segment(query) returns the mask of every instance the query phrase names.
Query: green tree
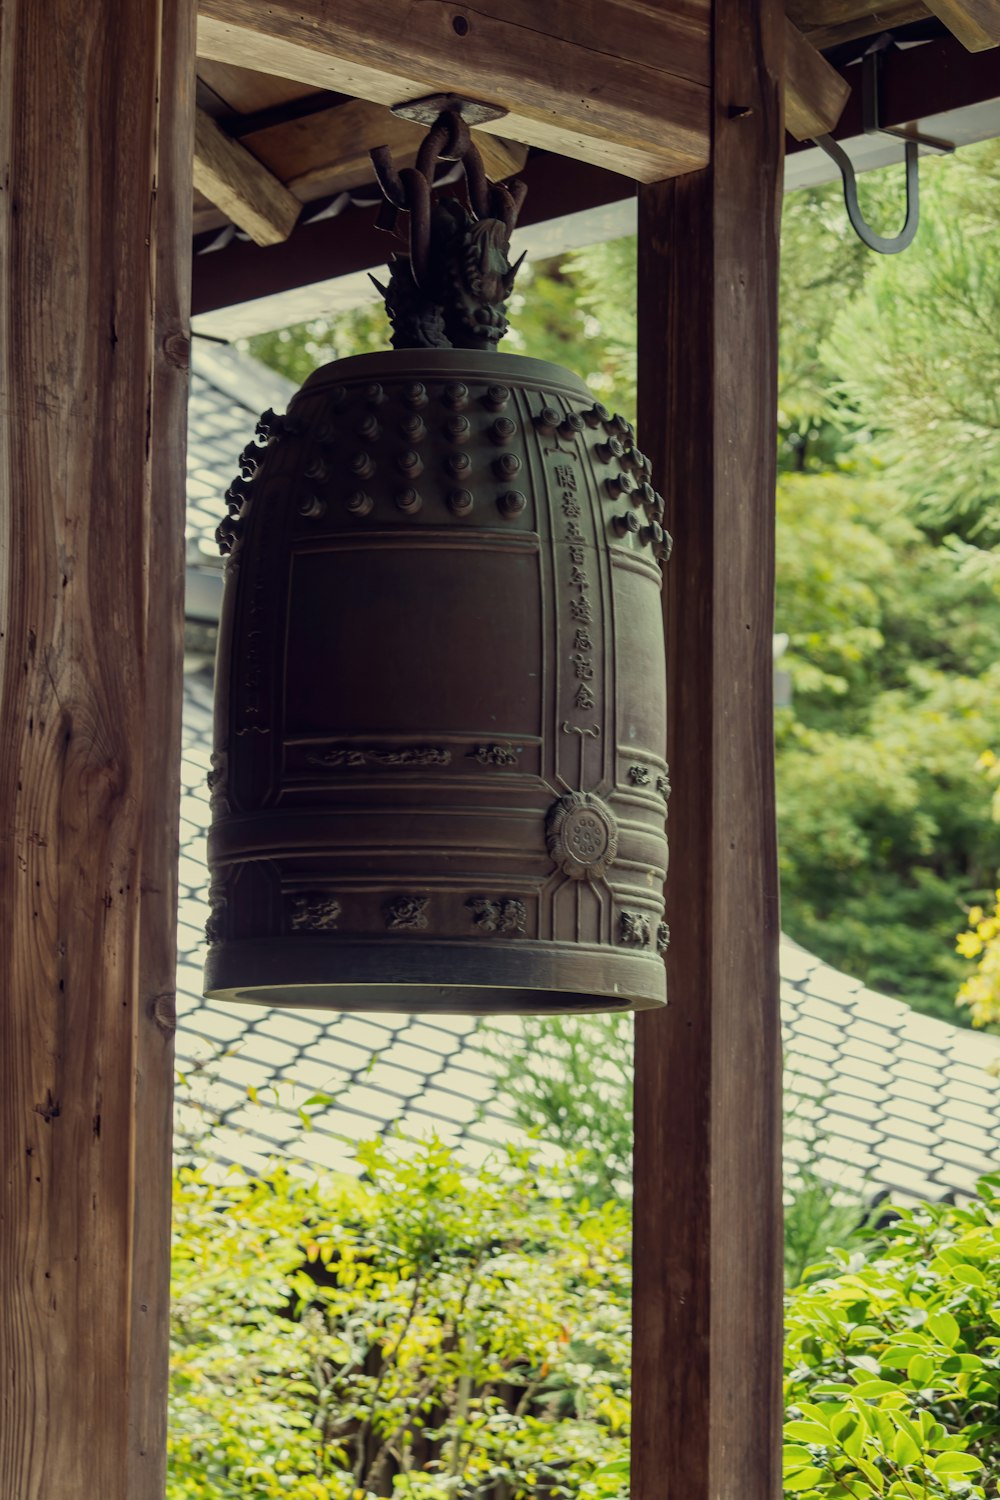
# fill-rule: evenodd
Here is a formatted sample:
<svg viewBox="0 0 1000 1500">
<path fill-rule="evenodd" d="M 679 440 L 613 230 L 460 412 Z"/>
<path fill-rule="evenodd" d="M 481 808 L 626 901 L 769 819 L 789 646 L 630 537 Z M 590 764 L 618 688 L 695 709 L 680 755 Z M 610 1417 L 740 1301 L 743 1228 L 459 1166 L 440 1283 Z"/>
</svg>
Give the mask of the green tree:
<svg viewBox="0 0 1000 1500">
<path fill-rule="evenodd" d="M 995 140 L 959 153 L 955 159 L 922 163 L 922 223 L 916 241 L 903 257 L 875 257 L 860 292 L 839 312 L 824 354 L 843 394 L 843 418 L 890 469 L 906 494 L 909 509 L 934 536 L 950 538 L 954 551 L 1000 585 L 1000 581 L 1000 368 L 1000 145 Z"/>
<path fill-rule="evenodd" d="M 968 910 L 965 930 L 958 934 L 955 947 L 963 959 L 974 961 L 974 971 L 965 975 L 956 1002 L 967 1009 L 974 1026 L 1000 1027 L 1000 888 L 987 897 L 987 909 L 977 905 Z M 985 751 L 977 767 L 994 787 L 991 800 L 991 813 L 994 823 L 1000 824 L 1000 760 L 993 751 Z"/>
</svg>

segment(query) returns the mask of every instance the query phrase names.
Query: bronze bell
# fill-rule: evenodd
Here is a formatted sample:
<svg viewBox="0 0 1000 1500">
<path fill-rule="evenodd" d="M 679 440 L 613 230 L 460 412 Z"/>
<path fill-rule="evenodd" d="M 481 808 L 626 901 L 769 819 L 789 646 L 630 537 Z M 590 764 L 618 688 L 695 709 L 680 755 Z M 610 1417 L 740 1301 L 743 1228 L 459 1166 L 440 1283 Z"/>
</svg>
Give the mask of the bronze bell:
<svg viewBox="0 0 1000 1500">
<path fill-rule="evenodd" d="M 468 173 L 473 212 L 448 207 L 437 279 L 415 253 L 395 263 L 388 295 L 396 349 L 337 361 L 310 376 L 283 418 L 262 418 L 263 448 L 246 452 L 219 538 L 228 560 L 219 649 L 209 860 L 212 879 L 205 994 L 217 998 L 319 1008 L 483 1012 L 645 1008 L 665 1001 L 663 887 L 667 864 L 664 654 L 659 596 L 663 506 L 626 424 L 600 407 L 578 377 L 548 363 L 495 351 L 510 283 L 508 201 Z M 495 269 L 500 296 L 442 300 L 441 283 L 470 264 L 470 238 L 477 268 Z M 473 149 L 453 119 L 434 128 L 468 165 Z M 418 214 L 382 160 L 379 173 L 393 206 Z M 399 347 L 430 329 L 448 341 L 435 347 Z M 436 295 L 416 313 L 415 282 Z"/>
</svg>

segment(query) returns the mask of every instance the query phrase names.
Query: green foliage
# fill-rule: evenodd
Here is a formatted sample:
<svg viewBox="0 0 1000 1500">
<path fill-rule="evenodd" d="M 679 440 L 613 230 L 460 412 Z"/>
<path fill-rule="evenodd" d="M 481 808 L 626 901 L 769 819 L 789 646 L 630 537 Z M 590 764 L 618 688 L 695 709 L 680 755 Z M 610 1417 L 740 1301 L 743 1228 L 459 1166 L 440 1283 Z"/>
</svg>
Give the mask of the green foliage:
<svg viewBox="0 0 1000 1500">
<path fill-rule="evenodd" d="M 903 1211 L 869 1256 L 841 1254 L 834 1264 L 818 1268 L 789 1301 L 786 1329 L 784 1491 L 811 1500 L 927 1500 L 931 1497 L 996 1497 L 1000 1467 L 1000 1310 L 1000 1177 L 981 1182 L 981 1197 L 966 1208 L 929 1205 Z"/>
<path fill-rule="evenodd" d="M 568 1016 L 552 1018 L 524 1017 L 514 1036 L 498 1026 L 484 1035 L 496 1068 L 500 1092 L 522 1130 L 559 1149 L 572 1173 L 565 1189 L 574 1201 L 600 1204 L 616 1199 L 627 1205 L 631 1199 L 633 1128 L 633 1029 L 631 1017 L 616 1015 Z M 785 1215 L 785 1284 L 795 1287 L 806 1267 L 836 1248 L 852 1245 L 865 1211 L 862 1198 L 838 1191 L 816 1170 L 824 1139 L 809 1122 L 796 1119 L 801 1101 L 792 1096 L 785 1102 L 788 1131 L 800 1143 L 802 1160 L 786 1172 Z"/>
<path fill-rule="evenodd" d="M 567 1206 L 563 1181 L 521 1153 L 468 1179 L 450 1153 L 434 1142 L 409 1155 L 368 1144 L 360 1153 L 367 1181 L 308 1183 L 282 1171 L 265 1181 L 181 1171 L 175 1193 L 169 1500 L 227 1500 L 250 1495 L 287 1500 L 354 1500 L 390 1494 L 432 1500 L 505 1486 L 510 1497 L 597 1495 L 595 1471 L 622 1454 L 628 1422 L 629 1242 L 627 1216 L 613 1203 L 598 1209 Z"/>
<path fill-rule="evenodd" d="M 245 346 L 250 354 L 297 384 L 301 384 L 319 366 L 333 360 L 359 354 L 383 350 L 389 346 L 390 328 L 382 300 L 374 300 L 333 317 L 320 317 L 291 327 L 257 335 L 247 341 Z"/>
<path fill-rule="evenodd" d="M 807 1096 L 786 1088 L 784 1104 L 784 1137 L 785 1145 L 783 1221 L 784 1241 L 784 1281 L 790 1291 L 800 1285 L 810 1268 L 837 1251 L 856 1248 L 869 1215 L 865 1196 L 837 1189 L 819 1169 L 827 1141 L 815 1121 L 824 1101 L 823 1092 Z"/>
<path fill-rule="evenodd" d="M 778 795 L 785 926 L 801 943 L 875 987 L 955 1019 L 952 1001 L 963 971 L 952 949 L 956 919 L 968 896 L 985 896 L 991 887 L 996 850 L 995 829 L 989 818 L 990 796 L 976 767 L 982 745 L 996 741 L 1000 708 L 1000 668 L 995 667 L 976 679 L 924 670 L 915 675 L 913 691 L 889 690 L 876 697 L 863 730 L 850 735 L 809 728 L 786 714 L 779 725 L 780 774 Z"/>
<path fill-rule="evenodd" d="M 860 293 L 839 312 L 825 354 L 846 401 L 846 416 L 860 436 L 867 436 L 906 494 L 912 512 L 937 535 L 954 534 L 961 553 L 971 547 L 1000 584 L 1000 566 L 992 550 L 1000 539 L 1000 341 L 1000 145 L 994 141 L 964 151 L 953 161 L 931 161 L 922 166 L 922 223 L 915 243 L 903 257 L 874 257 Z"/>
<path fill-rule="evenodd" d="M 630 1283 L 628 1215 L 620 1206 L 570 1203 L 568 1176 L 520 1153 L 471 1175 L 437 1143 L 410 1150 L 363 1147 L 364 1181 L 309 1180 L 279 1170 L 263 1181 L 182 1169 L 176 1183 L 168 1500 L 369 1500 L 388 1495 L 394 1500 L 624 1500 L 628 1493 Z M 1000 1461 L 1000 1179 L 989 1179 L 969 1207 L 924 1206 L 908 1211 L 875 1241 L 868 1259 L 856 1253 L 813 1268 L 787 1299 L 785 1493 L 813 1500 L 891 1500 L 996 1496 Z"/>
<path fill-rule="evenodd" d="M 957 948 L 962 957 L 976 960 L 976 970 L 964 979 L 958 994 L 958 1004 L 968 1006 L 974 1025 L 980 1026 L 1000 1024 L 1000 890 L 996 890 L 991 911 L 984 911 L 982 907 L 972 908 L 969 913 L 967 929 L 958 935 Z"/>
<path fill-rule="evenodd" d="M 789 635 L 789 650 L 782 663 L 793 675 L 795 718 L 811 728 L 828 728 L 842 734 L 864 730 L 881 691 L 902 689 L 915 699 L 927 692 L 923 668 L 974 678 L 993 667 L 1000 630 L 1000 601 L 985 583 L 959 576 L 951 554 L 933 544 L 905 512 L 901 494 L 883 478 L 865 478 L 840 471 L 782 474 L 777 489 L 777 549 L 776 628 Z"/>
<path fill-rule="evenodd" d="M 596 1014 L 520 1018 L 515 1034 L 487 1024 L 483 1036 L 496 1070 L 499 1091 L 521 1129 L 556 1147 L 574 1162 L 574 1196 L 600 1203 L 617 1198 L 627 1201 L 631 1191 L 633 1131 L 633 1024 L 631 1015 Z"/>
</svg>

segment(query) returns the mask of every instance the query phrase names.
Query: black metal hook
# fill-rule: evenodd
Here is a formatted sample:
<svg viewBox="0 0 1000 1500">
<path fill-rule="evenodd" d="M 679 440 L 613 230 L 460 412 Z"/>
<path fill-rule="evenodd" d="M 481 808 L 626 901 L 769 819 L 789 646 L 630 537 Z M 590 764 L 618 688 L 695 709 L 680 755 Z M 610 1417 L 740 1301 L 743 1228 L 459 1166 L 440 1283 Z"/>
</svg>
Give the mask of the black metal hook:
<svg viewBox="0 0 1000 1500">
<path fill-rule="evenodd" d="M 919 222 L 919 186 L 918 145 L 915 140 L 907 140 L 905 148 L 906 194 L 906 215 L 903 227 L 897 235 L 889 237 L 878 234 L 866 221 L 859 202 L 856 176 L 852 162 L 846 152 L 828 133 L 815 138 L 814 143 L 823 149 L 837 165 L 841 173 L 845 205 L 849 221 L 859 238 L 871 249 L 882 254 L 894 254 L 905 250 L 915 237 Z"/>
<path fill-rule="evenodd" d="M 894 236 L 881 236 L 866 221 L 859 200 L 854 166 L 845 150 L 828 133 L 817 137 L 813 141 L 836 163 L 842 179 L 845 205 L 849 221 L 859 238 L 871 249 L 882 254 L 896 254 L 906 249 L 913 242 L 919 223 L 919 147 L 923 146 L 944 153 L 954 152 L 953 144 L 907 130 L 881 126 L 879 104 L 882 60 L 886 49 L 895 44 L 887 34 L 876 41 L 862 59 L 862 121 L 865 135 L 884 134 L 897 136 L 905 142 L 906 215 L 902 229 Z"/>
</svg>

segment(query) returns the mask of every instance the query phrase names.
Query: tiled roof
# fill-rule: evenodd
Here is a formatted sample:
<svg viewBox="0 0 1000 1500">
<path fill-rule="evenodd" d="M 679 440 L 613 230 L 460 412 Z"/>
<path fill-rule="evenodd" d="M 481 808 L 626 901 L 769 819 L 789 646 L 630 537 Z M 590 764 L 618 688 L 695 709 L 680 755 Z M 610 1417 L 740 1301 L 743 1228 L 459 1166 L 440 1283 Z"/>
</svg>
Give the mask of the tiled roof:
<svg viewBox="0 0 1000 1500">
<path fill-rule="evenodd" d="M 211 1150 L 219 1157 L 258 1171 L 275 1155 L 320 1167 L 351 1170 L 355 1141 L 398 1127 L 411 1139 L 434 1131 L 473 1161 L 521 1133 L 498 1094 L 481 1022 L 467 1017 L 344 1014 L 230 1006 L 201 999 L 203 928 L 208 904 L 204 841 L 208 820 L 207 776 L 211 744 L 211 682 L 203 671 L 186 678 L 181 825 L 178 998 L 179 1139 L 188 1140 L 212 1120 Z M 971 1190 L 978 1175 L 1000 1167 L 1000 1084 L 985 1070 L 1000 1059 L 1000 1039 L 952 1026 L 864 988 L 785 939 L 781 947 L 782 1006 L 787 1092 L 795 1097 L 785 1154 L 791 1171 L 813 1151 L 820 1174 L 851 1188 L 921 1198 Z M 231 349 L 213 349 L 196 360 L 190 421 L 190 531 L 210 558 L 211 535 L 223 510 L 221 499 L 257 413 L 269 404 L 283 409 L 290 391 L 287 384 Z"/>
</svg>

